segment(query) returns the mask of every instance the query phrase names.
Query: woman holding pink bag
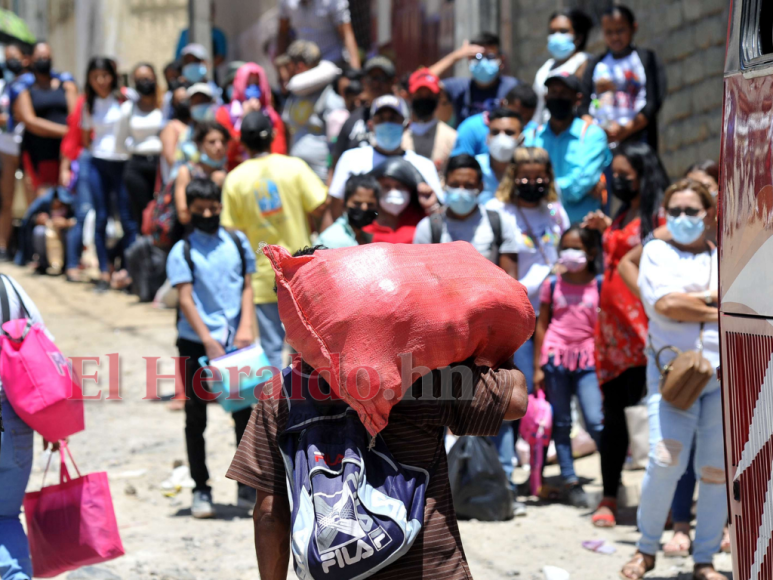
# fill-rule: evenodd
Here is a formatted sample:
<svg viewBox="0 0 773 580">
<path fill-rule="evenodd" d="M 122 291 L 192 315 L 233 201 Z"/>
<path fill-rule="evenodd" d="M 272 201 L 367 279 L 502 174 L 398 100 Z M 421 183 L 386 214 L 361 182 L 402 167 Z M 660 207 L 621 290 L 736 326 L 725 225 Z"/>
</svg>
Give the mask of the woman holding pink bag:
<svg viewBox="0 0 773 580">
<path fill-rule="evenodd" d="M 32 578 L 32 568 L 28 542 L 20 521 L 20 513 L 25 491 L 31 470 L 33 455 L 33 430 L 21 420 L 9 403 L 0 384 L 0 400 L 4 430 L 0 435 L 0 577 L 4 580 L 28 580 Z M 8 312 L 1 312 L 2 320 L 24 318 L 28 315 L 34 323 L 43 323 L 40 314 L 36 306 L 22 288 L 10 277 L 0 275 L 0 284 L 4 284 L 8 299 Z"/>
</svg>

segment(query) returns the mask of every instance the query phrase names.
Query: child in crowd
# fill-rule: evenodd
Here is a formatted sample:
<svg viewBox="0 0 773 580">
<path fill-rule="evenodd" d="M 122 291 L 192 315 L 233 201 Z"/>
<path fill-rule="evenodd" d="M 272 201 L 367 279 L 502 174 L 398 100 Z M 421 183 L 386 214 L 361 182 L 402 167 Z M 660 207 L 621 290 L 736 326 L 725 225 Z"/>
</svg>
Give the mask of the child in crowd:
<svg viewBox="0 0 773 580">
<path fill-rule="evenodd" d="M 248 347 L 256 340 L 256 322 L 250 273 L 255 273 L 255 254 L 244 234 L 227 230 L 220 226 L 221 200 L 220 188 L 209 179 L 194 178 L 186 188 L 187 205 L 193 229 L 191 234 L 174 245 L 167 260 L 167 273 L 170 283 L 179 290 L 180 311 L 177 342 L 185 384 L 186 442 L 191 475 L 195 483 L 191 512 L 194 518 L 207 518 L 215 516 L 205 458 L 206 401 L 199 396 L 202 391 L 193 388 L 195 374 L 200 368 L 198 359 L 205 355 L 211 360 L 225 354 L 227 349 Z M 251 414 L 251 407 L 233 413 L 237 445 L 241 439 Z M 239 484 L 238 505 L 247 509 L 253 507 L 256 497 L 255 489 Z"/>
<path fill-rule="evenodd" d="M 373 176 L 366 174 L 353 174 L 346 182 L 344 196 L 345 212 L 329 227 L 322 232 L 318 239 L 318 243 L 330 249 L 355 246 L 369 243 L 374 239 L 372 235 L 362 230 L 374 222 L 379 213 L 378 199 L 382 192 L 380 184 Z"/>
<path fill-rule="evenodd" d="M 542 285 L 540 295 L 541 306 L 535 335 L 534 378 L 535 389 L 544 388 L 553 409 L 553 432 L 558 460 L 568 502 L 577 507 L 588 507 L 588 499 L 574 470 L 571 440 L 572 418 L 571 401 L 574 394 L 578 397 L 587 429 L 598 448 L 602 429 L 602 399 L 595 371 L 594 354 L 594 332 L 599 301 L 601 280 L 596 271 L 596 259 L 600 251 L 600 235 L 594 230 L 573 226 L 565 232 L 561 238 L 558 264 L 561 274 L 549 276 Z"/>
</svg>

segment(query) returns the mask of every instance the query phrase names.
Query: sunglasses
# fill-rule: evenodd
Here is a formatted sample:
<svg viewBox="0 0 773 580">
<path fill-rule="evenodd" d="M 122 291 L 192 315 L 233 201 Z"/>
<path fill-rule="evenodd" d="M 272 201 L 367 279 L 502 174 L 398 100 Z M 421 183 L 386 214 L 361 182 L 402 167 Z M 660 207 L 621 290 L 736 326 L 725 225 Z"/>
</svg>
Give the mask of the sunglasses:
<svg viewBox="0 0 773 580">
<path fill-rule="evenodd" d="M 482 59 L 496 60 L 500 59 L 500 53 L 477 53 L 474 57 L 475 60 L 484 60 Z"/>
<path fill-rule="evenodd" d="M 527 178 L 519 179 L 514 180 L 516 185 L 527 185 L 531 183 L 538 186 L 541 185 L 546 185 L 550 182 L 548 179 L 538 178 L 532 181 Z"/>
<path fill-rule="evenodd" d="M 670 217 L 677 218 L 683 214 L 689 217 L 705 216 L 705 211 L 701 209 L 697 209 L 692 207 L 672 207 L 665 210 Z"/>
</svg>

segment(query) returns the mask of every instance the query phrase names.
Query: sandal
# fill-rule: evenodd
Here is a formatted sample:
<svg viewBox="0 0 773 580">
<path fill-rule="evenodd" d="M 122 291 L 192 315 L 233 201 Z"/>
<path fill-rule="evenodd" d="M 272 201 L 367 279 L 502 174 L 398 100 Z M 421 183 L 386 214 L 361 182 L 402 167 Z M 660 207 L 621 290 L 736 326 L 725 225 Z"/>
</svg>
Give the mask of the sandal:
<svg viewBox="0 0 773 580">
<path fill-rule="evenodd" d="M 616 523 L 617 502 L 615 499 L 607 498 L 603 498 L 597 507 L 596 510 L 592 516 L 592 523 L 595 527 L 604 528 L 610 528 L 615 527 Z"/>
<path fill-rule="evenodd" d="M 670 558 L 681 557 L 685 557 L 689 556 L 692 543 L 689 534 L 689 526 L 687 531 L 675 528 L 672 539 L 663 546 L 664 556 Z"/>
<path fill-rule="evenodd" d="M 711 564 L 696 564 L 694 568 L 693 579 L 696 580 L 727 580 L 727 578 L 724 574 L 717 572 Z"/>
<path fill-rule="evenodd" d="M 724 529 L 720 548 L 720 552 L 725 553 L 731 553 L 732 544 L 729 532 L 729 528 L 726 526 Z"/>
<path fill-rule="evenodd" d="M 619 574 L 622 580 L 640 580 L 644 578 L 645 574 L 654 569 L 655 565 L 655 560 L 654 556 L 646 555 L 638 551 L 634 556 L 622 569 Z M 712 578 L 708 578 L 704 580 L 717 580 Z"/>
</svg>

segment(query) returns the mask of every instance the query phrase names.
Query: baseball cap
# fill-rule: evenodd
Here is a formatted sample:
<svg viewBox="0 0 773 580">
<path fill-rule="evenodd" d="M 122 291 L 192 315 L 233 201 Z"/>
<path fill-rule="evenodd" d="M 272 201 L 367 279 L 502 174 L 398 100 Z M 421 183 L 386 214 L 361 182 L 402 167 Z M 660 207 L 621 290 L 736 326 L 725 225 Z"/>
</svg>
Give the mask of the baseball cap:
<svg viewBox="0 0 773 580">
<path fill-rule="evenodd" d="M 206 61 L 209 57 L 207 49 L 203 45 L 196 43 L 192 43 L 187 45 L 183 48 L 181 52 L 181 56 L 191 55 L 202 61 Z"/>
<path fill-rule="evenodd" d="M 383 96 L 376 98 L 371 105 L 370 113 L 371 117 L 381 110 L 388 108 L 394 110 L 406 120 L 409 116 L 409 111 L 406 103 L 402 98 L 392 95 L 383 95 Z"/>
<path fill-rule="evenodd" d="M 558 72 L 549 75 L 544 84 L 545 86 L 549 86 L 553 82 L 560 82 L 575 92 L 581 92 L 580 80 L 574 75 L 564 72 Z"/>
<path fill-rule="evenodd" d="M 261 111 L 252 111 L 243 117 L 241 127 L 241 140 L 247 142 L 264 141 L 269 138 L 273 130 L 273 125 L 270 119 Z"/>
<path fill-rule="evenodd" d="M 436 94 L 440 93 L 440 85 L 439 78 L 435 75 L 426 67 L 418 70 L 411 74 L 408 83 L 409 93 L 413 94 L 419 90 L 417 89 L 424 87 Z"/>
<path fill-rule="evenodd" d="M 389 77 L 394 77 L 396 73 L 394 65 L 391 60 L 383 56 L 375 56 L 366 61 L 364 68 L 366 74 L 375 69 L 380 69 Z"/>
<path fill-rule="evenodd" d="M 203 83 L 199 82 L 201 83 L 196 83 L 187 89 L 187 95 L 189 99 L 196 94 L 203 94 L 211 99 L 214 98 L 214 93 L 211 87 L 208 83 Z"/>
</svg>

